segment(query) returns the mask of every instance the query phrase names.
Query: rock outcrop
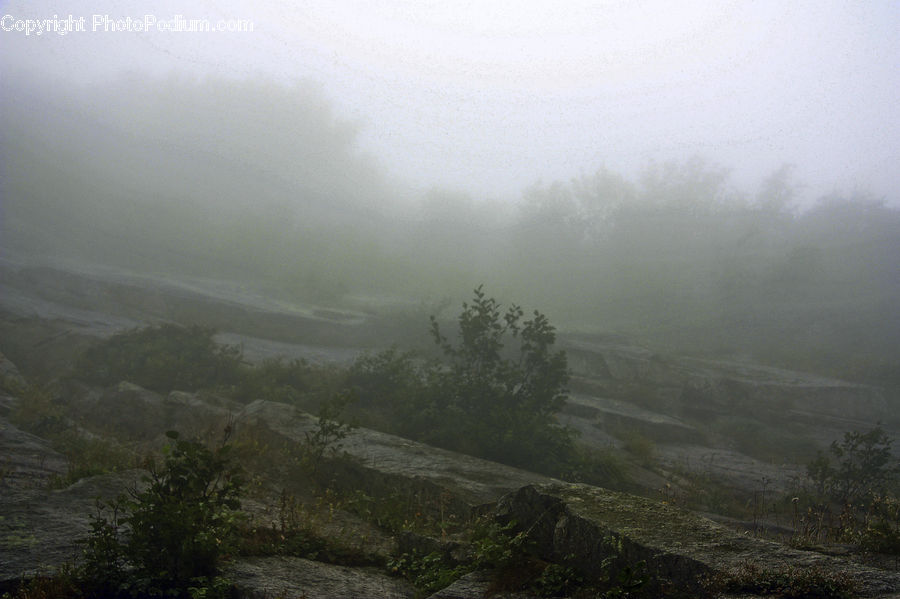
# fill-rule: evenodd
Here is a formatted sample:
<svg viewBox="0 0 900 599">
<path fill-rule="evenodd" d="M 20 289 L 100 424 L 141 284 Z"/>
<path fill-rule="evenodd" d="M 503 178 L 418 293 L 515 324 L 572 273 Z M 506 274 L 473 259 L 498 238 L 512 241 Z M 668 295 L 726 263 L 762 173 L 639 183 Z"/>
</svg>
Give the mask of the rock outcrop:
<svg viewBox="0 0 900 599">
<path fill-rule="evenodd" d="M 97 500 L 110 500 L 139 482 L 141 471 L 127 471 L 113 474 L 96 476 L 81 480 L 65 489 L 51 490 L 46 487 L 29 489 L 27 493 L 8 494 L 4 488 L 0 496 L 0 587 L 24 577 L 55 571 L 63 564 L 70 563 L 78 557 L 81 549 L 79 540 L 88 537 L 90 516 L 97 513 Z"/>
<path fill-rule="evenodd" d="M 329 463 L 328 467 L 335 476 L 335 482 L 352 481 L 354 487 L 376 496 L 388 496 L 398 491 L 415 490 L 433 498 L 435 507 L 441 504 L 447 511 L 467 516 L 480 507 L 494 502 L 502 495 L 527 484 L 549 482 L 549 478 L 505 465 L 440 449 L 381 432 L 360 428 L 350 433 L 340 444 L 340 452 L 347 458 Z M 258 399 L 236 415 L 238 424 L 263 425 L 274 436 L 296 445 L 304 444 L 307 434 L 315 429 L 319 419 L 285 404 Z"/>
<path fill-rule="evenodd" d="M 840 571 L 849 575 L 858 584 L 857 597 L 900 597 L 900 575 L 870 568 L 813 552 L 795 550 L 780 544 L 738 534 L 711 521 L 680 509 L 642 498 L 584 485 L 553 483 L 545 485 L 527 486 L 502 498 L 496 512 L 501 519 L 516 522 L 519 529 L 527 532 L 542 558 L 574 565 L 590 579 L 601 580 L 608 576 L 617 577 L 618 573 L 643 561 L 650 577 L 647 589 L 652 594 L 677 593 L 669 596 L 695 597 L 705 592 L 703 579 L 718 574 L 727 575 L 742 566 L 753 564 L 763 570 L 778 571 L 787 568 L 816 568 L 825 573 Z"/>
</svg>

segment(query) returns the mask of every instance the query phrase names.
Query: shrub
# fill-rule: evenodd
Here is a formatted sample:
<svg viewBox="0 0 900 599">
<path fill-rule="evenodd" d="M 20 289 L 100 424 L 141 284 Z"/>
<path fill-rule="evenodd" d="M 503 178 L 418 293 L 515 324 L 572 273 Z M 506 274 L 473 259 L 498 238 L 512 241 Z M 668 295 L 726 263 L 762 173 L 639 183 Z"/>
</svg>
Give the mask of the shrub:
<svg viewBox="0 0 900 599">
<path fill-rule="evenodd" d="M 498 301 L 487 297 L 479 286 L 470 305 L 466 302 L 458 319 L 459 333 L 453 341 L 443 334 L 435 317 L 431 317 L 431 335 L 444 359 L 443 363 L 416 361 L 411 354 L 393 349 L 360 358 L 351 369 L 348 381 L 357 388 L 363 406 L 382 406 L 389 413 L 391 431 L 449 449 L 535 470 L 559 474 L 574 455 L 574 431 L 558 425 L 554 416 L 565 404 L 568 373 L 565 352 L 553 350 L 555 330 L 544 315 L 535 311 L 532 319 L 523 321 L 523 311 L 513 304 L 503 313 Z"/>
<path fill-rule="evenodd" d="M 565 352 L 552 350 L 556 331 L 544 315 L 535 311 L 532 319 L 523 321 L 523 310 L 512 304 L 501 317 L 501 305 L 477 287 L 471 304 L 465 303 L 458 319 L 458 339 L 454 344 L 441 331 L 436 319 L 431 317 L 431 335 L 445 358 L 445 367 L 432 374 L 432 401 L 444 420 L 444 427 L 451 426 L 453 432 L 464 431 L 465 441 L 474 446 L 479 455 L 510 464 L 555 471 L 568 459 L 573 448 L 573 431 L 557 425 L 555 415 L 565 403 L 569 376 Z"/>
<path fill-rule="evenodd" d="M 896 555 L 900 555 L 900 500 L 895 497 L 878 495 L 874 497 L 867 515 L 866 524 L 862 532 L 860 543 L 864 549 L 875 552 Z"/>
<path fill-rule="evenodd" d="M 330 457 L 336 456 L 342 447 L 342 442 L 357 425 L 344 421 L 344 412 L 348 405 L 356 399 L 351 391 L 345 391 L 331 397 L 328 401 L 321 402 L 316 426 L 314 430 L 305 432 L 305 437 L 302 449 L 301 463 L 310 470 L 312 475 L 316 474 L 326 454 Z"/>
<path fill-rule="evenodd" d="M 149 475 L 144 478 L 147 488 L 142 491 L 135 490 L 110 504 L 102 505 L 92 521 L 92 532 L 86 542 L 84 572 L 86 587 L 99 596 L 133 595 L 186 597 L 201 588 L 214 589 L 223 586 L 216 576 L 221 558 L 235 547 L 240 504 L 239 499 L 243 483 L 239 471 L 230 465 L 228 444 L 213 451 L 196 441 L 181 440 L 175 431 L 166 434 L 171 439 L 162 468 L 151 463 Z"/>
<path fill-rule="evenodd" d="M 213 340 L 214 330 L 199 326 L 185 327 L 173 324 L 164 324 L 119 333 L 85 351 L 76 362 L 75 376 L 92 383 L 107 385 L 126 380 L 157 392 L 168 392 L 176 389 L 190 391 L 233 383 L 238 379 L 241 356 L 240 348 L 218 344 Z"/>
<path fill-rule="evenodd" d="M 830 456 L 820 452 L 817 458 L 808 464 L 807 472 L 818 492 L 842 504 L 849 504 L 859 506 L 870 501 L 874 495 L 883 493 L 887 485 L 900 471 L 900 466 L 893 457 L 891 451 L 892 440 L 879 425 L 866 433 L 855 431 L 845 433 L 843 442 L 833 441 L 829 449 Z"/>
</svg>

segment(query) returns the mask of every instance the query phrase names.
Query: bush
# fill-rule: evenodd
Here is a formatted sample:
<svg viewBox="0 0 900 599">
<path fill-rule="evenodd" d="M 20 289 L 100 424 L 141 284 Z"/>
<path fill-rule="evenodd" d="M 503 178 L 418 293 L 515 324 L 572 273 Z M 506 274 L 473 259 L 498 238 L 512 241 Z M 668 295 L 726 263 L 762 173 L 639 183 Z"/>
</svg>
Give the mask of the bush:
<svg viewBox="0 0 900 599">
<path fill-rule="evenodd" d="M 85 351 L 76 362 L 75 373 L 77 377 L 91 383 L 107 385 L 127 380 L 148 389 L 160 392 L 168 392 L 176 389 L 190 391 L 234 383 L 238 379 L 241 356 L 239 347 L 219 345 L 213 340 L 214 330 L 199 326 L 185 327 L 173 324 L 164 324 L 119 333 Z"/>
<path fill-rule="evenodd" d="M 150 474 L 143 479 L 149 486 L 143 491 L 134 491 L 107 505 L 100 505 L 98 513 L 92 520 L 92 533 L 86 541 L 84 571 L 85 586 L 97 596 L 164 596 L 187 597 L 201 589 L 220 589 L 223 583 L 217 577 L 219 560 L 236 546 L 241 492 L 243 484 L 239 471 L 229 464 L 229 446 L 224 445 L 214 452 L 198 442 L 179 439 L 178 433 L 171 431 L 167 435 L 171 440 L 162 469 L 151 464 Z"/>
<path fill-rule="evenodd" d="M 567 460 L 572 449 L 572 432 L 558 425 L 554 417 L 565 403 L 569 375 L 565 352 L 551 350 L 555 340 L 555 330 L 544 315 L 535 311 L 532 319 L 522 321 L 523 310 L 512 304 L 501 317 L 501 305 L 477 287 L 471 304 L 464 303 L 462 312 L 458 318 L 458 338 L 455 344 L 443 335 L 436 319 L 431 317 L 431 335 L 444 356 L 446 366 L 435 373 L 432 383 L 433 401 L 455 433 L 465 430 L 466 441 L 473 444 L 481 456 L 510 464 L 553 471 Z"/>
<path fill-rule="evenodd" d="M 555 415 L 565 404 L 568 373 L 565 352 L 552 350 L 556 332 L 545 316 L 535 311 L 532 319 L 523 321 L 523 311 L 513 304 L 503 314 L 497 300 L 487 297 L 479 286 L 471 304 L 465 303 L 458 319 L 459 333 L 453 342 L 443 334 L 435 317 L 431 317 L 431 334 L 444 359 L 443 363 L 416 361 L 411 354 L 391 350 L 362 358 L 351 368 L 349 382 L 356 386 L 363 406 L 383 406 L 390 415 L 393 432 L 413 437 L 431 444 L 513 465 L 558 474 L 571 459 L 574 451 L 574 432 L 556 423 Z"/>
<path fill-rule="evenodd" d="M 806 472 L 820 494 L 840 503 L 860 507 L 868 503 L 876 495 L 883 494 L 889 482 L 893 480 L 900 471 L 900 466 L 893 457 L 891 451 L 892 440 L 879 425 L 866 433 L 855 431 L 845 433 L 843 442 L 833 441 L 829 449 L 830 456 L 820 452 L 817 458 L 808 464 Z"/>
</svg>

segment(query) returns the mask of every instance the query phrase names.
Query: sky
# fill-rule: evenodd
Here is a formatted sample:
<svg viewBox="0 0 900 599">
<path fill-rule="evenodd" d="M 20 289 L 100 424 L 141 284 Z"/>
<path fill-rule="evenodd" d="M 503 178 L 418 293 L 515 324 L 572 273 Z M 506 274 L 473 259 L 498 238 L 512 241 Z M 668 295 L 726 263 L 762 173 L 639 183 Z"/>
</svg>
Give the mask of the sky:
<svg viewBox="0 0 900 599">
<path fill-rule="evenodd" d="M 900 1 L 835 2 L 818 1 L 604 1 L 563 3 L 510 1 L 344 1 L 314 2 L 211 0 L 184 2 L 8 0 L 0 2 L 0 78 L 11 84 L 22 68 L 63 88 L 101 84 L 120 75 L 163 76 L 173 73 L 234 78 L 268 77 L 286 84 L 299 81 L 317 85 L 339 115 L 360 125 L 358 143 L 392 175 L 414 186 L 459 189 L 477 198 L 514 199 L 535 181 L 567 180 L 606 167 L 632 175 L 652 161 L 683 160 L 696 156 L 731 169 L 734 184 L 749 189 L 785 163 L 793 164 L 806 201 L 831 192 L 867 191 L 898 205 L 900 195 Z M 179 18 L 252 23 L 252 31 L 195 32 L 158 30 L 159 22 L 174 23 Z M 26 20 L 64 20 L 85 18 L 85 31 L 50 32 L 25 34 Z M 105 31 L 103 22 L 127 18 L 156 21 L 148 30 Z"/>
</svg>

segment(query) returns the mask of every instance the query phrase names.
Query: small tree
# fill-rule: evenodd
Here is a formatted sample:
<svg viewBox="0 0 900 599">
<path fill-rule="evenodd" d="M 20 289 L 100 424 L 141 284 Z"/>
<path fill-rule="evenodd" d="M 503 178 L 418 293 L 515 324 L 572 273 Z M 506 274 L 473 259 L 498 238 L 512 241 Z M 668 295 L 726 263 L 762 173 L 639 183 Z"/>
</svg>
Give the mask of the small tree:
<svg viewBox="0 0 900 599">
<path fill-rule="evenodd" d="M 820 494 L 825 495 L 840 503 L 858 505 L 867 502 L 875 495 L 884 492 L 886 485 L 900 473 L 900 468 L 891 453 L 892 440 L 879 425 L 866 433 L 855 431 L 845 433 L 842 442 L 833 441 L 829 449 L 830 456 L 820 451 L 818 457 L 807 465 L 807 472 Z"/>
<path fill-rule="evenodd" d="M 500 305 L 494 298 L 487 298 L 480 285 L 475 289 L 472 304 L 465 303 L 458 319 L 459 333 L 455 344 L 443 334 L 435 317 L 431 316 L 431 336 L 445 357 L 446 366 L 432 375 L 431 394 L 438 411 L 454 428 L 446 431 L 475 445 L 477 452 L 492 459 L 525 466 L 563 461 L 572 446 L 572 432 L 556 423 L 554 416 L 565 404 L 568 373 L 566 356 L 563 351 L 553 351 L 555 329 L 544 315 L 536 311 L 530 320 L 523 320 L 523 310 L 513 304 L 503 313 Z"/>
<path fill-rule="evenodd" d="M 228 444 L 212 451 L 199 442 L 180 439 L 177 432 L 171 431 L 166 434 L 171 439 L 162 468 L 151 465 L 149 475 L 144 478 L 148 488 L 123 495 L 108 507 L 113 511 L 110 519 L 99 513 L 92 521 L 92 535 L 86 542 L 84 570 L 88 585 L 99 595 L 137 595 L 187 597 L 190 588 L 214 586 L 220 559 L 231 547 L 236 537 L 240 494 L 243 484 L 239 471 L 230 465 Z M 116 588 L 109 588 L 112 581 L 116 582 Z"/>
</svg>

